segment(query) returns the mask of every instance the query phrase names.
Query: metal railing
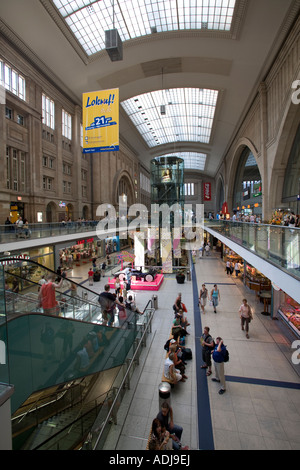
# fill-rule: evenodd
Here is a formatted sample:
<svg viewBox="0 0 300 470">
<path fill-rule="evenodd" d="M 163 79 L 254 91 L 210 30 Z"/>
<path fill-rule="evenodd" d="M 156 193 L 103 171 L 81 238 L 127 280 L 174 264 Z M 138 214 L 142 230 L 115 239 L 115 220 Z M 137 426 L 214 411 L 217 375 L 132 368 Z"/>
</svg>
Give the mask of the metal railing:
<svg viewBox="0 0 300 470">
<path fill-rule="evenodd" d="M 101 422 L 100 426 L 95 425 L 92 429 L 83 448 L 83 450 L 93 449 L 94 450 L 101 450 L 104 445 L 112 423 L 117 424 L 117 412 L 119 405 L 122 400 L 123 391 L 130 388 L 130 376 L 133 370 L 139 363 L 139 358 L 142 348 L 146 346 L 146 342 L 147 334 L 152 332 L 152 321 L 155 311 L 153 308 L 148 308 L 147 321 L 143 326 L 143 331 L 141 337 L 135 345 L 135 349 L 133 352 L 132 359 L 128 358 L 124 365 L 125 371 L 120 384 L 114 387 L 115 395 L 106 416 L 98 416 L 98 424 L 100 420 Z"/>
</svg>

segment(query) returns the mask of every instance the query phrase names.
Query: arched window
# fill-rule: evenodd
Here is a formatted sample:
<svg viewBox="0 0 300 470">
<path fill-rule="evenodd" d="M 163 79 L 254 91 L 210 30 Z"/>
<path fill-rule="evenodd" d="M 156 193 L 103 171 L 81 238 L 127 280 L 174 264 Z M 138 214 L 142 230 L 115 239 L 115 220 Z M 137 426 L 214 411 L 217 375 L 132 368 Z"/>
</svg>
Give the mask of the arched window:
<svg viewBox="0 0 300 470">
<path fill-rule="evenodd" d="M 260 172 L 254 156 L 248 147 L 245 147 L 241 155 L 236 174 L 233 197 L 233 209 L 238 210 L 244 213 L 250 212 L 256 214 L 262 214 L 262 182 Z"/>
<path fill-rule="evenodd" d="M 117 189 L 117 201 L 119 204 L 119 198 L 122 198 L 126 196 L 127 200 L 127 205 L 129 206 L 134 203 L 132 191 L 128 178 L 124 176 L 123 175 L 119 181 Z"/>
</svg>

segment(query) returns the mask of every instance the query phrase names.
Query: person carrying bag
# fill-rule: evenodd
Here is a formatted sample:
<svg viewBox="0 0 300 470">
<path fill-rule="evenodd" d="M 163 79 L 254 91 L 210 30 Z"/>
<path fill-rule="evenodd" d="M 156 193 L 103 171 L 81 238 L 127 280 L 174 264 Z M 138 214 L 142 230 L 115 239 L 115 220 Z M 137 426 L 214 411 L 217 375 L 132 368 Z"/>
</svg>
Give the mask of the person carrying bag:
<svg viewBox="0 0 300 470">
<path fill-rule="evenodd" d="M 247 302 L 247 299 L 243 299 L 243 302 L 239 309 L 240 316 L 241 320 L 241 327 L 242 331 L 246 330 L 246 338 L 249 339 L 249 325 L 252 319 L 253 319 L 253 315 L 252 310 L 250 306 Z"/>
</svg>

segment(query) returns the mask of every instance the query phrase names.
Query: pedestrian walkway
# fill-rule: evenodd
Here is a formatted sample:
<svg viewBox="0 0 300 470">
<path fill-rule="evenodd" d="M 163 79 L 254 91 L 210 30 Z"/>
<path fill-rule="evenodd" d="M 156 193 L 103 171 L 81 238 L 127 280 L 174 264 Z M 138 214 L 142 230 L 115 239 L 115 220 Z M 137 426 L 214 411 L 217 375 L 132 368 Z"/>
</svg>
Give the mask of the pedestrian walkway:
<svg viewBox="0 0 300 470">
<path fill-rule="evenodd" d="M 262 306 L 240 280 L 226 275 L 224 265 L 217 254 L 196 260 L 192 274 L 192 281 L 187 281 L 182 285 L 177 285 L 175 277 L 166 277 L 158 295 L 158 308 L 154 316 L 152 332 L 131 382 L 131 389 L 126 393 L 118 413 L 118 424 L 113 426 L 105 448 L 121 450 L 145 450 L 152 422 L 159 410 L 158 388 L 161 380 L 165 354 L 163 347 L 169 336 L 173 315 L 172 305 L 179 291 L 188 310 L 188 318 L 191 324 L 187 344 L 193 351 L 194 358 L 187 365 L 187 382 L 176 384 L 171 393 L 171 403 L 174 413 L 174 422 L 183 426 L 182 442 L 192 449 L 238 450 L 257 449 L 265 450 L 300 449 L 300 371 L 291 362 L 292 351 L 290 343 L 282 331 L 280 322 L 261 315 Z M 226 383 L 226 393 L 219 396 L 220 385 L 212 381 L 200 367 L 202 363 L 200 338 L 204 326 L 209 326 L 213 337 L 221 336 L 230 353 L 230 361 L 225 365 Z M 215 315 L 212 307 L 207 306 L 205 314 L 200 316 L 198 304 L 198 291 L 204 281 L 209 291 L 216 282 L 221 292 L 221 301 Z M 246 339 L 245 332 L 241 331 L 238 309 L 245 296 L 254 309 L 254 319 L 250 325 L 250 338 Z M 150 293 L 138 292 L 138 302 L 142 307 Z"/>
<path fill-rule="evenodd" d="M 295 450 L 300 448 L 300 366 L 293 365 L 291 361 L 293 351 L 287 333 L 281 323 L 261 314 L 262 306 L 251 291 L 243 285 L 242 280 L 226 274 L 224 264 L 217 253 L 213 252 L 209 255 L 197 260 L 192 269 L 192 280 L 179 285 L 173 275 L 166 276 L 158 294 L 158 308 L 155 313 L 151 332 L 140 358 L 140 362 L 131 379 L 131 387 L 126 393 L 118 412 L 118 425 L 113 424 L 105 448 L 109 450 L 145 450 L 152 422 L 159 410 L 159 397 L 158 390 L 161 380 L 165 356 L 164 345 L 169 336 L 174 315 L 172 307 L 177 296 L 181 292 L 183 301 L 187 306 L 189 322 L 187 344 L 193 351 L 193 359 L 188 362 L 186 373 L 188 377 L 185 383 L 179 383 L 171 390 L 171 403 L 174 413 L 174 421 L 183 427 L 182 442 L 193 450 L 278 450 L 285 449 Z M 209 326 L 213 337 L 221 336 L 230 353 L 230 361 L 225 364 L 226 393 L 219 396 L 220 385 L 211 380 L 213 376 L 207 377 L 205 370 L 201 369 L 202 355 L 200 339 L 204 326 Z M 198 293 L 203 282 L 210 291 L 215 283 L 219 286 L 221 298 L 216 315 L 207 303 L 205 314 L 201 316 L 198 304 Z M 68 278 L 91 289 L 91 296 L 96 295 L 103 290 L 108 277 L 103 278 L 92 286 L 88 286 L 88 264 L 68 271 Z M 250 325 L 250 338 L 246 339 L 245 333 L 241 329 L 238 310 L 245 296 L 254 310 L 254 319 Z M 152 296 L 151 292 L 138 291 L 136 295 L 137 304 L 142 310 Z"/>
</svg>

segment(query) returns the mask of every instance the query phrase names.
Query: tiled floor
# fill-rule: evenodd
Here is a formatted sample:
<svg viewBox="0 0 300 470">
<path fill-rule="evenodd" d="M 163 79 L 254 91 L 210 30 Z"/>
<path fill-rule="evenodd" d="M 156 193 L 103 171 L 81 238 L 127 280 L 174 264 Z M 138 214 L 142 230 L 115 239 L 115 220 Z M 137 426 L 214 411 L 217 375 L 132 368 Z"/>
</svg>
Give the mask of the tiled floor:
<svg viewBox="0 0 300 470">
<path fill-rule="evenodd" d="M 217 254 L 212 252 L 212 256 L 196 259 L 192 280 L 178 286 L 174 277 L 166 277 L 158 293 L 158 308 L 155 313 L 152 331 L 132 380 L 118 413 L 118 424 L 112 426 L 105 448 L 121 450 L 145 450 L 152 421 L 159 411 L 159 398 L 158 389 L 161 379 L 165 355 L 163 347 L 169 336 L 173 315 L 172 305 L 179 291 L 187 307 L 190 324 L 187 346 L 191 348 L 194 356 L 187 366 L 188 381 L 176 385 L 171 393 L 171 403 L 174 413 L 174 422 L 183 426 L 182 442 L 192 449 L 214 449 L 218 450 L 259 449 L 265 450 L 300 449 L 300 366 L 293 366 L 291 362 L 292 352 L 291 345 L 282 329 L 281 323 L 261 314 L 262 306 L 238 278 L 227 276 L 223 263 Z M 221 336 L 230 351 L 230 361 L 225 366 L 227 390 L 223 396 L 218 395 L 219 385 L 211 381 L 200 368 L 202 363 L 201 356 L 200 338 L 204 326 L 209 326 L 213 337 Z M 195 295 L 204 281 L 209 291 L 216 282 L 222 295 L 217 315 L 213 313 L 212 307 L 207 306 L 205 315 L 200 315 Z M 254 308 L 254 319 L 250 326 L 250 340 L 241 330 L 238 309 L 245 296 Z M 87 276 L 87 268 L 81 267 L 68 274 L 81 284 Z M 137 292 L 137 305 L 142 308 L 152 296 L 150 292 Z M 106 278 L 92 287 L 95 292 L 101 292 Z"/>
<path fill-rule="evenodd" d="M 158 295 L 158 309 L 155 314 L 152 331 L 142 358 L 119 410 L 118 425 L 113 425 L 106 448 L 121 450 L 145 450 L 152 421 L 159 411 L 159 398 L 158 389 L 161 379 L 165 354 L 163 346 L 168 338 L 173 317 L 172 306 L 179 290 L 188 310 L 188 317 L 191 324 L 186 345 L 193 350 L 194 356 L 187 366 L 188 380 L 175 386 L 171 393 L 171 404 L 173 408 L 175 423 L 183 426 L 183 444 L 193 449 L 239 450 L 254 449 L 270 450 L 289 449 L 300 449 L 300 374 L 291 363 L 292 350 L 279 322 L 261 314 L 262 306 L 240 280 L 226 275 L 223 263 L 218 256 L 214 255 L 197 260 L 192 281 L 187 281 L 182 285 L 177 284 L 175 278 L 166 277 Z M 221 336 L 230 351 L 230 361 L 225 366 L 227 390 L 223 396 L 218 395 L 219 386 L 201 370 L 201 352 L 199 338 L 204 326 L 209 326 L 213 337 Z M 200 315 L 198 306 L 194 303 L 193 288 L 199 290 L 203 281 L 209 289 L 217 282 L 222 296 L 217 315 L 213 313 L 212 307 L 207 307 L 205 315 Z M 250 326 L 250 340 L 241 330 L 238 309 L 245 296 L 251 304 L 255 312 L 253 321 Z M 137 297 L 138 305 L 143 306 L 149 298 L 149 293 L 138 292 Z"/>
</svg>

